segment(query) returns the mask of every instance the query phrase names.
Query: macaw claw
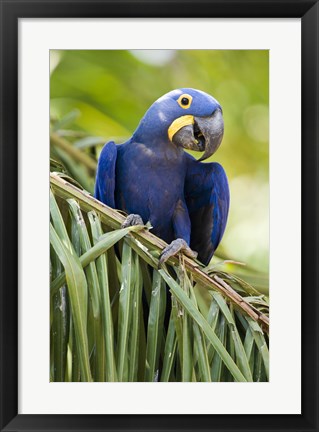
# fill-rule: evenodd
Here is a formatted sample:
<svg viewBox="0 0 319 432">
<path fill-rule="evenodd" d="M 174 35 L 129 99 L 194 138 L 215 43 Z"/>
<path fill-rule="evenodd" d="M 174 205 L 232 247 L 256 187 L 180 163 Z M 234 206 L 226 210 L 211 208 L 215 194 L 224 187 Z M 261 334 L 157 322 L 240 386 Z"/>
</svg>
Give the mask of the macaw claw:
<svg viewBox="0 0 319 432">
<path fill-rule="evenodd" d="M 164 248 L 159 258 L 159 266 L 160 266 L 170 258 L 180 252 L 184 252 L 184 254 L 191 258 L 196 258 L 198 254 L 190 248 L 186 241 L 180 238 L 171 242 L 168 246 Z"/>
<path fill-rule="evenodd" d="M 126 228 L 130 226 L 140 225 L 144 225 L 144 223 L 140 215 L 136 214 L 130 214 L 121 225 L 122 228 Z"/>
</svg>

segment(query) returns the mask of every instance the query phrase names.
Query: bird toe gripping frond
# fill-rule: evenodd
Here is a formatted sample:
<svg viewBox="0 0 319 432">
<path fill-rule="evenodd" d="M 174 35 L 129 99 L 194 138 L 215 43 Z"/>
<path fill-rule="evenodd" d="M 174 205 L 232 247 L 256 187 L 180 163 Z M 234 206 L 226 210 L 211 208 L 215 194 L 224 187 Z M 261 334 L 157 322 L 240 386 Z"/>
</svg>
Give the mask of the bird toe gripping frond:
<svg viewBox="0 0 319 432">
<path fill-rule="evenodd" d="M 160 266 L 170 258 L 180 252 L 184 252 L 188 257 L 192 258 L 196 258 L 198 254 L 189 247 L 185 240 L 179 238 L 171 242 L 168 246 L 164 248 L 160 256 L 159 261 L 159 266 Z"/>
</svg>

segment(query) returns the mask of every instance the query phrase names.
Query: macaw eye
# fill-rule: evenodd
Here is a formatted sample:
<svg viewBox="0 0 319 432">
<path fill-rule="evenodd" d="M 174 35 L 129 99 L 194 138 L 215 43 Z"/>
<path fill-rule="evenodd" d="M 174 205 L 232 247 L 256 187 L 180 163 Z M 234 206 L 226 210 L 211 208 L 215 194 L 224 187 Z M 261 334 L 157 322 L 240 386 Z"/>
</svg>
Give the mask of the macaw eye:
<svg viewBox="0 0 319 432">
<path fill-rule="evenodd" d="M 192 96 L 191 96 L 187 94 L 182 94 L 178 99 L 177 101 L 180 106 L 181 107 L 185 109 L 189 108 L 192 102 Z"/>
</svg>

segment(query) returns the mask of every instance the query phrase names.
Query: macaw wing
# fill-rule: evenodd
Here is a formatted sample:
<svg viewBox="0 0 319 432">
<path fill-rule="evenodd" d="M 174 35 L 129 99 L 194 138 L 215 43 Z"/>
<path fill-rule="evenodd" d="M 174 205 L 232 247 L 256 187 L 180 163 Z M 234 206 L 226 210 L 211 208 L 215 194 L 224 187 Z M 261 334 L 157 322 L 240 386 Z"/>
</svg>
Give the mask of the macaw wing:
<svg viewBox="0 0 319 432">
<path fill-rule="evenodd" d="M 101 152 L 98 163 L 96 177 L 94 197 L 110 207 L 115 208 L 115 174 L 117 154 L 117 147 L 114 142 L 110 142 L 105 144 Z"/>
<path fill-rule="evenodd" d="M 184 192 L 191 222 L 191 237 L 190 246 L 194 251 L 198 252 L 198 259 L 207 265 L 212 257 L 222 238 L 226 225 L 229 207 L 229 192 L 228 181 L 224 170 L 220 164 L 216 163 L 199 163 L 193 159 L 189 159 Z"/>
</svg>

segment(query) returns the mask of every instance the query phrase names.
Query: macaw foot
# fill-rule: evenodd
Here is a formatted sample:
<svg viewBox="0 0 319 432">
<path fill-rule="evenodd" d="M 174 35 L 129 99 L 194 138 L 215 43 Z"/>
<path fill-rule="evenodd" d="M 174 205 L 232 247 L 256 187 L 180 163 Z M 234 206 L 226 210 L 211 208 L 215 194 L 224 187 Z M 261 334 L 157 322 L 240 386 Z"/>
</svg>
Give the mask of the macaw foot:
<svg viewBox="0 0 319 432">
<path fill-rule="evenodd" d="M 192 258 L 196 258 L 198 254 L 190 248 L 185 240 L 179 238 L 173 241 L 166 247 L 165 247 L 160 256 L 159 261 L 159 265 L 161 265 L 165 262 L 171 257 L 176 255 L 179 252 L 184 252 L 188 257 Z"/>
<path fill-rule="evenodd" d="M 122 228 L 126 228 L 130 226 L 140 225 L 144 225 L 144 223 L 141 217 L 137 214 L 130 214 L 121 225 Z"/>
</svg>

